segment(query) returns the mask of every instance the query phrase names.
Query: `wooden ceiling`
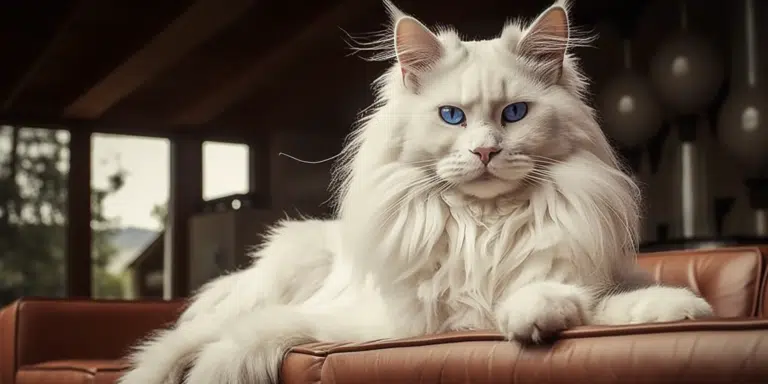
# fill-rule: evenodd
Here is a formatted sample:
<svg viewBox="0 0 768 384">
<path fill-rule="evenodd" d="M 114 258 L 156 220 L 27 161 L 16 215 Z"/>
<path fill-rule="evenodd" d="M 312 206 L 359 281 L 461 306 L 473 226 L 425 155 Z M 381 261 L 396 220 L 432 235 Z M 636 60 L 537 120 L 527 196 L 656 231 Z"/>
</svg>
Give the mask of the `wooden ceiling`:
<svg viewBox="0 0 768 384">
<path fill-rule="evenodd" d="M 3 0 L 0 11 L 0 123 L 36 126 L 64 126 L 71 129 L 166 136 L 192 134 L 223 138 L 290 128 L 346 130 L 357 111 L 371 101 L 366 87 L 383 70 L 382 63 L 369 63 L 349 55 L 342 29 L 356 34 L 378 30 L 386 19 L 380 0 L 161 0 Z M 509 15 L 533 16 L 552 2 L 548 0 L 476 0 L 470 8 L 465 3 L 424 0 L 400 0 L 395 3 L 432 24 L 440 21 L 456 25 L 470 24 L 475 32 L 492 36 Z M 582 24 L 594 22 L 610 12 L 611 0 L 580 0 L 575 3 Z"/>
</svg>

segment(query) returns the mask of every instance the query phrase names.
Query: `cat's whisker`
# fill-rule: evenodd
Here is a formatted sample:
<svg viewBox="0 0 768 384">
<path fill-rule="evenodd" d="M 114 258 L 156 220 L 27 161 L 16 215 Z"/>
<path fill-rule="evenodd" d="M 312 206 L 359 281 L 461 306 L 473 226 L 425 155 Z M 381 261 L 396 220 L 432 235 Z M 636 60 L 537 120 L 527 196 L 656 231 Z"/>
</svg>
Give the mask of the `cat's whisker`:
<svg viewBox="0 0 768 384">
<path fill-rule="evenodd" d="M 545 162 L 549 164 L 560 164 L 564 163 L 564 161 L 559 159 L 554 158 L 540 155 L 531 154 L 527 154 L 527 156 L 535 160 L 536 161 Z"/>
<path fill-rule="evenodd" d="M 532 175 L 538 176 L 547 179 L 552 179 L 554 178 L 554 174 L 548 170 L 546 169 L 534 168 L 529 170 L 527 174 Z"/>
<path fill-rule="evenodd" d="M 416 160 L 408 161 L 404 162 L 404 164 L 415 164 L 430 163 L 435 164 L 439 162 L 439 159 L 424 159 L 420 160 Z"/>
<path fill-rule="evenodd" d="M 405 163 L 405 164 L 409 166 L 413 166 L 419 169 L 426 169 L 433 168 L 437 165 L 438 161 L 423 160 L 425 161 L 417 161 Z"/>
<path fill-rule="evenodd" d="M 425 175 L 430 177 L 435 176 L 435 165 L 429 164 L 424 164 L 426 165 L 411 166 L 412 169 L 423 172 Z"/>
<path fill-rule="evenodd" d="M 545 184 L 549 182 L 549 180 L 541 178 L 534 176 L 530 176 L 529 174 L 529 176 L 523 179 L 524 180 L 528 180 L 534 182 L 534 185 L 537 186 Z"/>
<path fill-rule="evenodd" d="M 538 172 L 531 172 L 525 175 L 528 177 L 536 178 L 543 181 L 551 181 L 551 177 L 549 177 L 549 175 L 537 173 Z"/>
<path fill-rule="evenodd" d="M 527 176 L 534 177 L 539 179 L 543 181 L 551 182 L 553 180 L 552 179 L 551 175 L 538 173 L 539 172 L 530 172 Z"/>
<path fill-rule="evenodd" d="M 534 163 L 534 168 L 537 169 L 545 170 L 549 170 L 553 167 L 557 167 L 563 163 L 549 162 L 539 160 L 535 160 Z"/>
<path fill-rule="evenodd" d="M 555 179 L 557 178 L 557 174 L 548 169 L 538 168 L 534 168 L 534 169 L 529 172 L 535 174 L 537 174 L 536 175 L 550 179 Z"/>
</svg>

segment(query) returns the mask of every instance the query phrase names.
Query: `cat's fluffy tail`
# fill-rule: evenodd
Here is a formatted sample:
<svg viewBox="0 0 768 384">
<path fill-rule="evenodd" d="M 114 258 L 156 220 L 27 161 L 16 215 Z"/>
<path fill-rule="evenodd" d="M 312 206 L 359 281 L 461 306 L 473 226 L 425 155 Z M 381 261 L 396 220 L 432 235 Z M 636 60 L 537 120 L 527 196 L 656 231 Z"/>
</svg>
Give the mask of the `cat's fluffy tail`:
<svg viewBox="0 0 768 384">
<path fill-rule="evenodd" d="M 323 305 L 290 305 L 267 307 L 251 313 L 245 314 L 222 326 L 222 332 L 215 341 L 207 343 L 197 354 L 194 362 L 186 378 L 186 384 L 206 384 L 210 383 L 225 384 L 278 384 L 280 368 L 284 356 L 291 347 L 318 340 L 327 341 L 362 341 L 389 337 L 393 335 L 385 316 L 374 307 L 366 305 L 366 300 L 346 300 L 337 298 Z"/>
<path fill-rule="evenodd" d="M 301 313 L 295 306 L 273 306 L 227 320 L 211 316 L 201 316 L 180 324 L 174 329 L 165 331 L 141 346 L 133 357 L 136 367 L 120 379 L 120 384 L 198 384 L 215 383 L 226 384 L 259 383 L 270 384 L 278 382 L 278 373 L 283 355 L 293 346 L 315 340 L 317 320 L 305 313 Z"/>
<path fill-rule="evenodd" d="M 178 324 L 175 328 L 161 331 L 140 344 L 130 357 L 132 368 L 118 380 L 118 384 L 182 384 L 184 373 L 194 360 L 197 351 L 201 346 L 214 341 L 216 338 L 221 326 L 219 322 L 211 318 L 198 317 L 194 320 Z"/>
<path fill-rule="evenodd" d="M 275 384 L 279 382 L 279 372 L 283 357 L 290 347 L 317 340 L 330 341 L 361 341 L 393 337 L 396 333 L 381 306 L 358 292 L 345 291 L 324 304 L 284 305 L 267 306 L 223 321 L 213 315 L 202 315 L 179 324 L 177 328 L 166 332 L 143 346 L 135 357 L 137 367 L 121 379 L 120 384 L 244 384 L 248 383 Z"/>
<path fill-rule="evenodd" d="M 192 384 L 220 383 L 225 384 L 243 384 L 247 383 L 274 384 L 278 383 L 279 372 L 283 356 L 290 347 L 316 340 L 315 320 L 298 311 L 295 306 L 278 306 L 263 309 L 243 316 L 228 324 L 220 325 L 225 331 L 214 341 L 207 344 L 201 349 L 189 371 L 185 383 Z"/>
<path fill-rule="evenodd" d="M 207 372 L 205 366 L 218 351 L 229 349 L 233 337 L 238 343 L 247 336 L 232 336 L 249 334 L 250 346 L 259 345 L 254 350 L 267 351 L 262 346 L 269 346 L 270 356 L 262 356 L 262 362 L 273 367 L 256 377 L 272 377 L 276 374 L 277 362 L 285 349 L 296 343 L 307 339 L 309 319 L 293 321 L 297 316 L 287 314 L 286 308 L 304 302 L 322 287 L 331 269 L 333 253 L 331 232 L 336 224 L 327 220 L 281 221 L 270 232 L 264 245 L 254 254 L 255 264 L 244 270 L 221 277 L 204 286 L 173 328 L 161 331 L 138 345 L 131 357 L 132 369 L 119 380 L 120 384 L 181 384 L 185 370 L 201 361 L 201 367 L 192 372 L 204 376 Z M 225 368 L 238 359 L 244 367 L 249 367 L 242 360 L 254 354 L 243 353 L 236 356 L 229 354 L 225 355 L 231 362 L 221 362 L 221 367 Z M 239 381 L 216 381 L 211 382 L 237 382 Z M 237 331 L 240 325 L 244 331 Z"/>
</svg>

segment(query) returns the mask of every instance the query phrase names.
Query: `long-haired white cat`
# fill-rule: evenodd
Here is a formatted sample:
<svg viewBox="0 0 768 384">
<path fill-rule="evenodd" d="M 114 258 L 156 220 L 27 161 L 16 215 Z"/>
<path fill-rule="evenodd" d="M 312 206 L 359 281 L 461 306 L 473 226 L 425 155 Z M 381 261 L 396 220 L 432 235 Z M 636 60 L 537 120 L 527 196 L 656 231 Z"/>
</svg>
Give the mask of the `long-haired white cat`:
<svg viewBox="0 0 768 384">
<path fill-rule="evenodd" d="M 386 52 L 378 57 L 396 59 L 390 70 L 376 82 L 377 101 L 349 141 L 336 175 L 338 212 L 336 220 L 283 221 L 274 228 L 248 268 L 214 280 L 202 289 L 175 325 L 140 345 L 132 357 L 133 367 L 120 381 L 124 384 L 200 383 L 204 384 L 276 383 L 283 354 L 292 346 L 311 341 L 358 341 L 415 336 L 464 329 L 496 329 L 513 342 L 540 342 L 566 328 L 587 324 L 620 324 L 678 320 L 710 316 L 713 312 L 707 302 L 687 289 L 657 286 L 637 271 L 634 258 L 637 242 L 639 193 L 632 179 L 624 174 L 584 98 L 587 84 L 568 48 L 580 42 L 568 29 L 567 3 L 559 0 L 528 25 L 509 23 L 497 39 L 463 42 L 454 30 L 443 29 L 436 34 L 386 1 L 393 21 Z"/>
</svg>

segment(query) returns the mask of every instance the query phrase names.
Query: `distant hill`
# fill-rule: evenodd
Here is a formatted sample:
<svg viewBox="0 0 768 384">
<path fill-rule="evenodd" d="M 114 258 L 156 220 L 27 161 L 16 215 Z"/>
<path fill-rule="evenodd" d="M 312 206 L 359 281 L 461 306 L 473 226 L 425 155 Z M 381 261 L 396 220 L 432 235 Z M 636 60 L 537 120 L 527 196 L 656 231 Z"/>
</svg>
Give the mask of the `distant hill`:
<svg viewBox="0 0 768 384">
<path fill-rule="evenodd" d="M 118 229 L 116 234 L 112 237 L 112 245 L 119 249 L 132 249 L 145 247 L 156 236 L 158 232 L 153 230 L 135 227 L 125 227 Z"/>
<path fill-rule="evenodd" d="M 112 273 L 120 273 L 137 257 L 139 253 L 155 239 L 159 233 L 159 231 L 135 227 L 125 227 L 117 229 L 116 233 L 111 240 L 112 245 L 117 248 L 118 252 L 113 261 L 108 265 L 107 270 Z"/>
</svg>

